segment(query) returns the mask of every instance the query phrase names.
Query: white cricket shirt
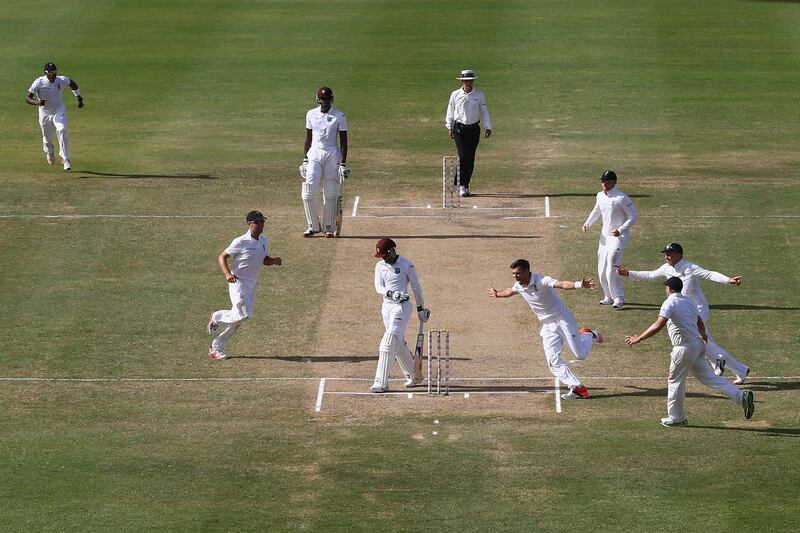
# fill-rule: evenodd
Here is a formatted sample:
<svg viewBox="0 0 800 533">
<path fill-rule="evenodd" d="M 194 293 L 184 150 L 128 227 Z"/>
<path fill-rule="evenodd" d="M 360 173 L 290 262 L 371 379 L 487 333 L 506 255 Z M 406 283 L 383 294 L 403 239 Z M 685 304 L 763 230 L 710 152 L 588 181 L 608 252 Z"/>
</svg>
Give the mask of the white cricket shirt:
<svg viewBox="0 0 800 533">
<path fill-rule="evenodd" d="M 718 272 L 707 270 L 683 258 L 673 266 L 666 263 L 662 264 L 658 269 L 651 271 L 629 271 L 629 278 L 651 280 L 663 277 L 667 279 L 671 277 L 679 277 L 683 283 L 682 294 L 691 299 L 695 304 L 702 317 L 707 317 L 708 303 L 700 284 L 699 279 L 706 279 L 720 283 L 729 283 L 730 278 Z"/>
<path fill-rule="evenodd" d="M 659 316 L 668 319 L 667 326 L 668 333 L 673 346 L 684 346 L 690 344 L 694 344 L 701 341 L 700 334 L 697 324 L 698 312 L 696 306 L 692 300 L 680 293 L 671 293 L 663 303 L 659 312 Z"/>
<path fill-rule="evenodd" d="M 618 229 L 624 235 L 636 221 L 638 217 L 638 213 L 629 197 L 624 193 L 615 187 L 606 193 L 602 191 L 598 192 L 596 196 L 596 204 L 586 220 L 585 224 L 590 227 L 598 218 L 602 217 L 602 234 L 611 236 L 613 231 Z"/>
<path fill-rule="evenodd" d="M 409 260 L 402 256 L 398 256 L 397 261 L 391 265 L 382 260 L 378 261 L 375 266 L 375 270 L 374 283 L 376 292 L 382 295 L 386 301 L 393 301 L 386 297 L 386 293 L 390 290 L 394 291 L 407 292 L 408 284 L 412 287 L 417 305 L 424 307 L 424 302 L 421 287 L 417 273 L 413 263 Z"/>
<path fill-rule="evenodd" d="M 334 149 L 338 149 L 338 132 L 348 130 L 345 114 L 333 105 L 327 113 L 323 113 L 320 107 L 315 108 L 308 111 L 306 117 L 306 128 L 312 130 L 312 139 L 311 148 L 321 148 L 327 150 Z"/>
<path fill-rule="evenodd" d="M 484 93 L 475 87 L 470 93 L 464 92 L 463 87 L 456 90 L 451 93 L 447 109 L 445 126 L 450 130 L 453 129 L 454 122 L 470 125 L 483 120 L 485 129 L 492 129 L 492 125 L 485 99 Z"/>
<path fill-rule="evenodd" d="M 52 115 L 65 112 L 65 108 L 62 93 L 64 89 L 68 88 L 71 81 L 67 76 L 58 75 L 52 83 L 48 80 L 46 76 L 42 76 L 35 79 L 29 90 L 29 92 L 37 96 L 38 99 L 47 101 L 44 106 L 39 106 L 39 110 L 40 114 L 45 114 Z"/>
<path fill-rule="evenodd" d="M 512 291 L 520 294 L 530 306 L 534 313 L 541 322 L 546 323 L 554 321 L 567 311 L 566 306 L 556 293 L 554 287 L 558 280 L 551 277 L 532 272 L 529 286 L 524 288 L 520 282 L 516 282 L 512 287 Z"/>
<path fill-rule="evenodd" d="M 236 277 L 245 282 L 254 283 L 258 281 L 263 264 L 264 259 L 269 255 L 269 248 L 268 239 L 262 234 L 258 239 L 254 239 L 248 230 L 245 234 L 234 239 L 224 251 L 231 256 L 232 260 L 231 265 L 231 271 Z"/>
</svg>

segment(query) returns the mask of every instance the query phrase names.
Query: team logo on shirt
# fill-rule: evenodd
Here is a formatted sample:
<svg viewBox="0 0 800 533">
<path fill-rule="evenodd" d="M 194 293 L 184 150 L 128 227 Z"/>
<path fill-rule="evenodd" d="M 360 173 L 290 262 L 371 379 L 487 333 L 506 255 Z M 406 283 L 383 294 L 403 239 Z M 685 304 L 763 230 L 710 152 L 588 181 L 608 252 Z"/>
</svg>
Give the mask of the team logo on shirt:
<svg viewBox="0 0 800 533">
<path fill-rule="evenodd" d="M 400 274 L 401 271 L 399 267 L 395 267 L 394 269 L 394 273 L 396 274 Z"/>
<path fill-rule="evenodd" d="M 332 122 L 333 118 L 334 117 L 328 116 L 326 118 L 327 122 Z"/>
<path fill-rule="evenodd" d="M 60 90 L 61 88 L 60 83 L 57 84 L 57 89 Z"/>
</svg>

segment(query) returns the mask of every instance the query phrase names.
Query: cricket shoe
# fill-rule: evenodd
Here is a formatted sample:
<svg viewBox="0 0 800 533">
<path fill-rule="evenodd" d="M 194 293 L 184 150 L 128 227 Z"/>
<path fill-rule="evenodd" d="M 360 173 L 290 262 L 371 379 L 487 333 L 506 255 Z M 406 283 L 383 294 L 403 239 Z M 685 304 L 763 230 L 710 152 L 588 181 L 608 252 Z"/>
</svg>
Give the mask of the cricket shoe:
<svg viewBox="0 0 800 533">
<path fill-rule="evenodd" d="M 46 154 L 46 160 L 49 166 L 50 165 L 54 165 L 54 158 L 53 154 Z"/>
<path fill-rule="evenodd" d="M 599 302 L 600 305 L 610 305 L 614 303 L 613 299 L 609 298 L 605 298 L 600 301 Z"/>
<path fill-rule="evenodd" d="M 686 418 L 679 420 L 674 420 L 668 417 L 660 419 L 660 424 L 665 427 L 682 427 L 688 425 L 688 419 Z"/>
<path fill-rule="evenodd" d="M 213 319 L 213 313 L 209 316 L 209 320 L 207 326 L 207 330 L 208 334 L 212 336 L 216 336 L 217 335 L 218 325 Z"/>
<path fill-rule="evenodd" d="M 754 402 L 753 393 L 748 390 L 744 390 L 742 394 L 741 402 L 744 414 L 745 419 L 750 419 L 753 415 L 755 409 Z"/>
<path fill-rule="evenodd" d="M 405 383 L 405 387 L 408 388 L 416 387 L 416 386 L 420 385 L 421 381 L 416 380 L 414 377 L 407 377 Z"/>
<path fill-rule="evenodd" d="M 309 238 L 320 232 L 319 230 L 315 230 L 311 228 L 308 228 L 305 232 L 304 230 L 303 237 L 305 238 Z"/>
<path fill-rule="evenodd" d="M 617 310 L 621 310 L 624 306 L 624 301 L 621 299 L 614 299 L 612 307 Z"/>
<path fill-rule="evenodd" d="M 334 238 L 335 236 L 333 232 L 325 232 L 324 235 L 325 238 Z"/>
<path fill-rule="evenodd" d="M 598 331 L 594 331 L 588 328 L 584 327 L 579 330 L 579 333 L 583 334 L 584 333 L 591 333 L 593 337 L 592 341 L 599 344 L 604 342 L 604 336 Z"/>
<path fill-rule="evenodd" d="M 220 360 L 226 359 L 228 356 L 222 350 L 218 350 L 211 348 L 210 347 L 208 354 L 210 358 Z"/>
<path fill-rule="evenodd" d="M 370 390 L 375 393 L 384 393 L 388 391 L 388 387 L 383 387 L 378 384 L 374 384 L 374 385 L 370 387 Z"/>
<path fill-rule="evenodd" d="M 62 160 L 63 163 L 63 167 L 64 171 L 70 171 L 72 170 L 71 163 L 68 159 L 66 160 Z"/>
<path fill-rule="evenodd" d="M 747 368 L 746 373 L 742 376 L 737 376 L 735 380 L 734 379 L 733 384 L 738 385 L 743 385 L 745 381 L 750 372 L 750 368 Z"/>
<path fill-rule="evenodd" d="M 714 365 L 714 374 L 718 376 L 720 376 L 724 373 L 725 367 L 725 359 L 719 358 L 715 360 Z"/>
<path fill-rule="evenodd" d="M 567 393 L 562 394 L 561 398 L 565 400 L 582 399 L 589 397 L 589 393 L 588 389 L 584 386 L 578 386 L 573 388 Z"/>
</svg>

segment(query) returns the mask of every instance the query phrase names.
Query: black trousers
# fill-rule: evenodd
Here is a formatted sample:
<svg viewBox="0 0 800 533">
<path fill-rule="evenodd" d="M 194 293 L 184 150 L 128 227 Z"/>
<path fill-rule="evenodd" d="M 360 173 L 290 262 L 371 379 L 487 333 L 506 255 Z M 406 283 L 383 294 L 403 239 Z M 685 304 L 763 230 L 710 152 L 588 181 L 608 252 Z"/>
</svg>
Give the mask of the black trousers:
<svg viewBox="0 0 800 533">
<path fill-rule="evenodd" d="M 479 123 L 470 125 L 466 125 L 456 122 L 453 127 L 454 138 L 460 162 L 460 174 L 461 186 L 469 188 L 470 181 L 474 170 L 475 158 L 476 151 L 480 140 L 481 129 Z"/>
</svg>

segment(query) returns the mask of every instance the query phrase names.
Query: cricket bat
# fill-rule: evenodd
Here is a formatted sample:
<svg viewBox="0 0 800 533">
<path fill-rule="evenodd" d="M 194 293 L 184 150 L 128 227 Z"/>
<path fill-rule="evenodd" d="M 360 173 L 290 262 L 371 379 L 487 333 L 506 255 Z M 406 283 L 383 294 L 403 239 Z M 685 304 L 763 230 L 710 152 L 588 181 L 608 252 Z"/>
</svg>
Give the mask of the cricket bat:
<svg viewBox="0 0 800 533">
<path fill-rule="evenodd" d="M 423 357 L 424 335 L 424 323 L 420 321 L 415 350 L 414 355 L 414 378 L 416 382 L 421 383 L 422 379 L 422 365 Z"/>
<path fill-rule="evenodd" d="M 344 193 L 344 189 L 345 179 L 340 178 L 339 189 L 339 193 L 337 199 L 336 215 L 335 224 L 335 228 L 334 235 L 337 237 L 341 234 L 343 215 Z"/>
</svg>

